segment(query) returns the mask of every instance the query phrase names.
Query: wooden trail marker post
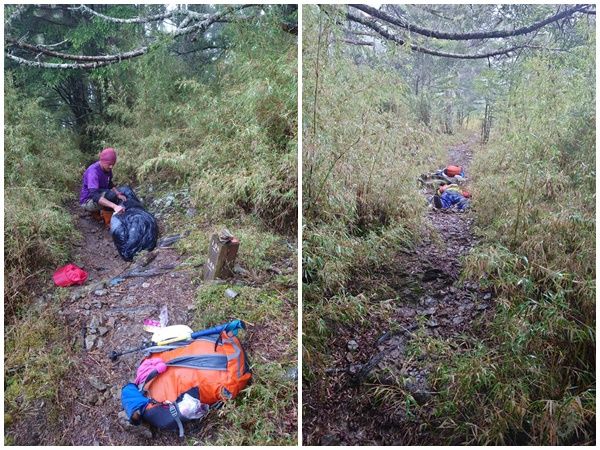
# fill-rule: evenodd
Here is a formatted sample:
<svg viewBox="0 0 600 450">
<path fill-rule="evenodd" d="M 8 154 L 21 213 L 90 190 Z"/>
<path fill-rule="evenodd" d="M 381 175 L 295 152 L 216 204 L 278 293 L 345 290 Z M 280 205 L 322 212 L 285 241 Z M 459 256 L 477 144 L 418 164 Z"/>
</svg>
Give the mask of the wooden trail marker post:
<svg viewBox="0 0 600 450">
<path fill-rule="evenodd" d="M 204 268 L 204 281 L 213 280 L 217 278 L 229 278 L 233 276 L 233 269 L 240 243 L 238 239 L 233 236 L 227 229 L 223 229 L 220 234 L 214 233 L 211 237 L 209 247 L 209 253 L 208 260 Z"/>
</svg>

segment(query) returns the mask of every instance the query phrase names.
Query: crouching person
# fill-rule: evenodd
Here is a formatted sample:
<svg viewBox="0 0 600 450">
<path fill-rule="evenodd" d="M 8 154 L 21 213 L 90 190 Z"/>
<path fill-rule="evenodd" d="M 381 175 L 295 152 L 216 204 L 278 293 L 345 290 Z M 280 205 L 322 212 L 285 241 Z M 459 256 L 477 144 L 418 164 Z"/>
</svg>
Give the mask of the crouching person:
<svg viewBox="0 0 600 450">
<path fill-rule="evenodd" d="M 113 184 L 112 179 L 113 177 L 112 170 L 116 163 L 117 157 L 115 150 L 111 148 L 106 148 L 99 153 L 99 160 L 88 167 L 84 173 L 82 183 L 79 202 L 81 207 L 85 210 L 91 213 L 98 213 L 102 210 L 107 211 L 113 211 L 118 214 L 126 210 L 119 203 L 127 200 L 127 196 L 118 190 Z"/>
</svg>

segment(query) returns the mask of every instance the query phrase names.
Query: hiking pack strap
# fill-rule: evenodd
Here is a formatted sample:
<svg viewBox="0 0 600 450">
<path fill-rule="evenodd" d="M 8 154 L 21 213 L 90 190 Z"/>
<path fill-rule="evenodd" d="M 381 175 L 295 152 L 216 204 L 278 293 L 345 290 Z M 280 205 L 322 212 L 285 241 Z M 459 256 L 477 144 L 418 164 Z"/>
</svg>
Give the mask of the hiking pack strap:
<svg viewBox="0 0 600 450">
<path fill-rule="evenodd" d="M 169 406 L 169 411 L 171 415 L 174 419 L 177 424 L 179 432 L 179 437 L 182 438 L 184 437 L 184 430 L 179 411 L 175 403 L 169 402 L 167 402 Z"/>
<path fill-rule="evenodd" d="M 197 369 L 219 370 L 223 371 L 227 371 L 228 356 L 221 354 L 210 354 L 208 355 L 197 355 L 183 356 L 172 359 L 166 363 L 168 367 L 183 367 Z"/>
</svg>

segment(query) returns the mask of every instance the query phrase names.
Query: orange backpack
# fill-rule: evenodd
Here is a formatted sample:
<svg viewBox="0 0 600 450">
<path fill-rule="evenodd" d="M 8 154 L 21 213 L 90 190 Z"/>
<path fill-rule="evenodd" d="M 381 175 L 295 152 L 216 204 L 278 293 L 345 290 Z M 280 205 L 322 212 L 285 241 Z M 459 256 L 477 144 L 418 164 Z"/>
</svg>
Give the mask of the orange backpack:
<svg viewBox="0 0 600 450">
<path fill-rule="evenodd" d="M 453 177 L 462 173 L 462 168 L 463 167 L 450 165 L 445 170 L 446 175 L 450 177 Z"/>
<path fill-rule="evenodd" d="M 220 334 L 204 336 L 187 343 L 177 343 L 165 346 L 168 350 L 152 353 L 149 357 L 162 359 L 167 366 L 167 370 L 162 373 L 153 372 L 138 389 L 151 400 L 143 411 L 141 419 L 160 429 L 179 430 L 179 435 L 184 436 L 182 423 L 191 420 L 182 415 L 177 407 L 187 393 L 202 404 L 213 408 L 221 406 L 223 402 L 235 398 L 248 383 L 252 376 L 247 357 L 237 336 L 224 331 Z"/>
</svg>

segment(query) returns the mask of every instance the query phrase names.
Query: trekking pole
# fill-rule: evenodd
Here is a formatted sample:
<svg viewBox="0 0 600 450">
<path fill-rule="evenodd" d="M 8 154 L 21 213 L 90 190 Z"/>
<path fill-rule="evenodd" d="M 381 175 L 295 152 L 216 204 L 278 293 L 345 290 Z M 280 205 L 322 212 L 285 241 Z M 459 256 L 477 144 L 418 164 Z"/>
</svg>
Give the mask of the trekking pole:
<svg viewBox="0 0 600 450">
<path fill-rule="evenodd" d="M 141 351 L 147 348 L 152 344 L 150 343 L 145 343 L 145 344 L 137 348 L 132 349 L 123 351 L 121 352 L 116 352 L 114 349 L 109 355 L 110 360 L 114 362 L 121 356 L 127 354 L 136 352 Z"/>
</svg>

